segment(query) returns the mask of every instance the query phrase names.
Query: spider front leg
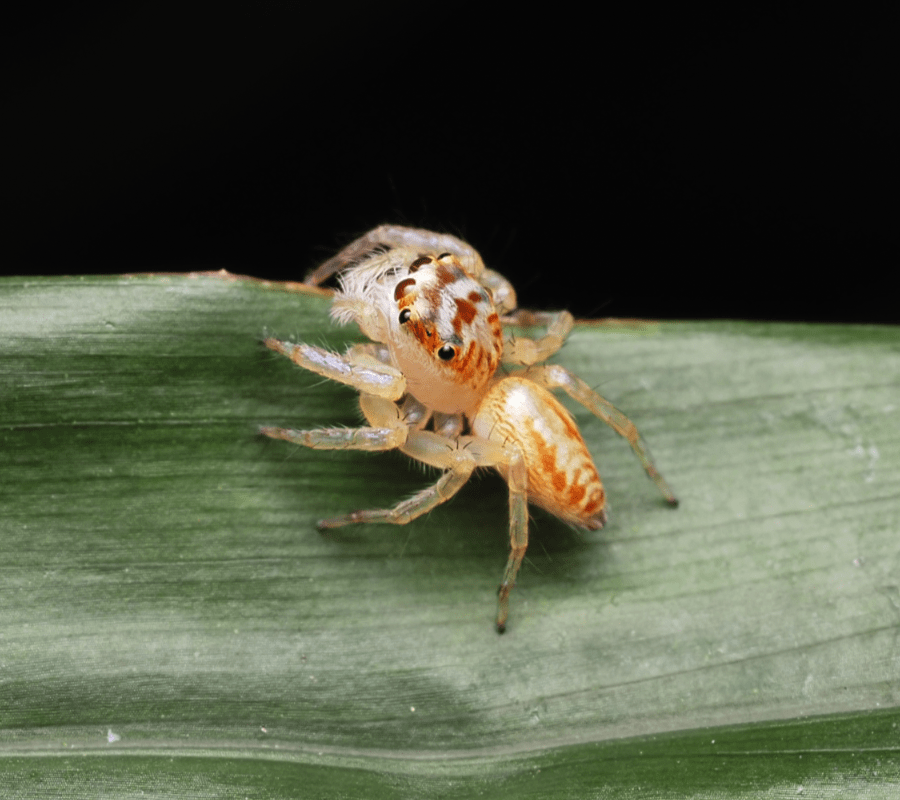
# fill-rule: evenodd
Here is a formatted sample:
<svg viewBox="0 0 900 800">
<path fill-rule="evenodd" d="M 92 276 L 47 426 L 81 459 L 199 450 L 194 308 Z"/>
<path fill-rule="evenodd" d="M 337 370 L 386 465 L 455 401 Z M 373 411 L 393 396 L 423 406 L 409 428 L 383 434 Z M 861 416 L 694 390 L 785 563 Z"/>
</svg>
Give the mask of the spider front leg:
<svg viewBox="0 0 900 800">
<path fill-rule="evenodd" d="M 574 319 L 568 311 L 550 312 L 533 312 L 521 309 L 503 319 L 504 324 L 520 327 L 546 326 L 547 330 L 545 335 L 537 339 L 509 335 L 504 339 L 502 361 L 509 363 L 530 366 L 544 361 L 553 355 L 561 348 L 574 326 Z"/>
<path fill-rule="evenodd" d="M 359 345 L 352 347 L 343 355 L 311 345 L 300 343 L 296 344 L 268 337 L 264 342 L 267 347 L 290 358 L 294 363 L 322 376 L 350 386 L 362 392 L 391 400 L 398 400 L 406 392 L 406 382 L 399 370 L 377 357 L 376 345 Z"/>
<path fill-rule="evenodd" d="M 452 498 L 467 481 L 478 464 L 471 454 L 458 447 L 457 442 L 431 432 L 412 430 L 400 450 L 415 459 L 446 470 L 436 483 L 391 508 L 385 509 L 359 510 L 343 516 L 320 521 L 317 525 L 319 531 L 358 523 L 383 523 L 404 525 Z"/>
<path fill-rule="evenodd" d="M 668 503 L 674 507 L 678 505 L 678 501 L 672 490 L 656 468 L 652 460 L 647 446 L 633 422 L 607 400 L 597 393 L 581 379 L 560 365 L 548 365 L 541 367 L 532 367 L 527 372 L 528 377 L 547 388 L 554 389 L 559 388 L 627 439 L 648 475 L 656 484 Z"/>
<path fill-rule="evenodd" d="M 372 425 L 358 428 L 326 428 L 306 430 L 298 430 L 266 426 L 260 428 L 260 433 L 271 438 L 283 440 L 315 449 L 347 449 L 371 451 L 384 451 L 402 447 L 408 438 L 409 429 L 400 416 L 398 408 L 395 403 L 370 395 L 361 395 L 360 405 L 366 418 Z"/>
</svg>

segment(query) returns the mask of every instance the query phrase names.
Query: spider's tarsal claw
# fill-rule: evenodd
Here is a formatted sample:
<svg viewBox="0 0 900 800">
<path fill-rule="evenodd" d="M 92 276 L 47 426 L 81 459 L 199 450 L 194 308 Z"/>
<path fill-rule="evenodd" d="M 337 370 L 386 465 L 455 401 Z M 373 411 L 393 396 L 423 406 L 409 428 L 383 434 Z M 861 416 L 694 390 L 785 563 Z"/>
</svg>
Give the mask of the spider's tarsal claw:
<svg viewBox="0 0 900 800">
<path fill-rule="evenodd" d="M 668 503 L 671 508 L 676 508 L 680 505 L 679 501 L 677 497 L 671 496 L 673 497 L 666 498 Z"/>
<path fill-rule="evenodd" d="M 344 526 L 349 523 L 348 517 L 341 517 L 339 518 L 325 519 L 321 520 L 316 523 L 316 529 L 321 532 L 324 532 L 331 529 Z"/>
<path fill-rule="evenodd" d="M 496 623 L 496 628 L 499 635 L 506 631 L 506 624 L 508 616 L 508 610 L 509 596 L 510 592 L 513 587 L 511 583 L 505 581 L 498 587 L 499 605 Z"/>
</svg>

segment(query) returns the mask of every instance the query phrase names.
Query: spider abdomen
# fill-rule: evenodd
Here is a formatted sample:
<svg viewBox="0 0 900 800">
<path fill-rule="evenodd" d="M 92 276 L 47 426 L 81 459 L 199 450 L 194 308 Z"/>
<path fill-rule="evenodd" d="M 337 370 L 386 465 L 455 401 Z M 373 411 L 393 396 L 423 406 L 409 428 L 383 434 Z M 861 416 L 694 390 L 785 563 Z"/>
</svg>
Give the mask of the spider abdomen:
<svg viewBox="0 0 900 800">
<path fill-rule="evenodd" d="M 601 528 L 605 520 L 605 493 L 597 469 L 571 414 L 548 390 L 525 378 L 510 375 L 494 384 L 482 401 L 472 422 L 473 433 L 503 444 L 517 446 L 523 453 L 527 471 L 529 500 L 567 522 L 590 529 Z"/>
</svg>

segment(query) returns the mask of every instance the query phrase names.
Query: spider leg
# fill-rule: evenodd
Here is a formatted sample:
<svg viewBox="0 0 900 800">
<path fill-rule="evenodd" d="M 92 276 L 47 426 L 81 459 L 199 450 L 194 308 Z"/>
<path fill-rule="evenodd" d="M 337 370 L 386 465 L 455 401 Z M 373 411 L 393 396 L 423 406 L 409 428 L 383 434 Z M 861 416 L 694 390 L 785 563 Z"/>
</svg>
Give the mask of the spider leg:
<svg viewBox="0 0 900 800">
<path fill-rule="evenodd" d="M 364 346 L 352 348 L 344 355 L 311 345 L 300 343 L 296 344 L 272 338 L 265 339 L 265 346 L 288 357 L 296 364 L 322 376 L 350 386 L 360 391 L 390 400 L 398 400 L 406 391 L 406 382 L 399 370 L 384 362 L 375 354 L 379 351 Z"/>
<path fill-rule="evenodd" d="M 259 432 L 271 438 L 283 440 L 315 449 L 348 449 L 370 451 L 382 451 L 400 448 L 405 444 L 409 435 L 409 427 L 401 417 L 396 403 L 371 395 L 361 395 L 360 405 L 370 426 L 355 428 L 326 428 L 307 430 L 298 430 L 266 426 L 260 428 Z"/>
<path fill-rule="evenodd" d="M 575 320 L 568 311 L 550 312 L 535 312 L 519 309 L 512 314 L 503 318 L 504 324 L 520 327 L 547 326 L 547 333 L 538 339 L 509 335 L 504 339 L 502 361 L 528 366 L 542 362 L 554 354 L 560 349 L 573 328 Z"/>
<path fill-rule="evenodd" d="M 403 525 L 426 513 L 453 497 L 468 480 L 477 465 L 475 460 L 462 451 L 455 450 L 447 457 L 450 463 L 447 469 L 435 484 L 402 501 L 392 508 L 384 509 L 361 510 L 339 517 L 320 521 L 317 525 L 319 531 L 357 523 L 383 523 Z M 419 438 L 435 436 L 426 432 L 415 431 L 410 433 L 404 452 L 414 452 L 421 443 Z"/>
<path fill-rule="evenodd" d="M 476 467 L 497 467 L 505 477 L 509 487 L 509 525 L 511 550 L 498 592 L 499 597 L 496 624 L 499 633 L 504 633 L 508 616 L 509 597 L 528 545 L 527 476 L 524 458 L 520 450 L 477 437 L 463 436 L 455 440 L 427 431 L 410 430 L 405 444 L 399 449 L 414 459 L 445 470 L 438 482 L 390 508 L 359 510 L 343 516 L 320 521 L 316 526 L 322 530 L 360 523 L 382 523 L 403 525 L 424 514 L 453 497 L 468 480 Z"/>
<path fill-rule="evenodd" d="M 354 361 L 365 362 L 366 359 L 372 359 L 376 361 L 380 364 L 389 365 L 391 364 L 389 348 L 383 344 L 375 342 L 352 344 L 345 353 L 345 357 Z"/>
<path fill-rule="evenodd" d="M 485 287 L 490 290 L 498 313 L 506 314 L 514 310 L 517 304 L 517 297 L 514 289 L 509 280 L 499 273 L 491 269 L 485 268 L 479 279 L 480 283 Z"/>
<path fill-rule="evenodd" d="M 371 522 L 403 525 L 424 514 L 454 496 L 465 483 L 479 464 L 478 454 L 460 445 L 460 439 L 454 440 L 432 432 L 407 429 L 408 434 L 400 449 L 412 458 L 445 471 L 438 481 L 432 486 L 388 509 L 360 510 L 340 517 L 320 521 L 317 526 L 321 530 L 357 523 Z"/>
<path fill-rule="evenodd" d="M 440 234 L 428 230 L 396 225 L 382 225 L 359 237 L 307 275 L 304 282 L 310 285 L 319 285 L 352 262 L 357 261 L 372 251 L 379 248 L 393 249 L 399 247 L 410 247 L 433 253 L 449 252 L 457 256 L 467 271 L 479 278 L 484 270 L 483 261 L 475 249 L 460 239 L 449 234 Z"/>
<path fill-rule="evenodd" d="M 264 426 L 259 429 L 260 433 L 271 438 L 283 440 L 315 449 L 347 449 L 373 451 L 382 451 L 395 449 L 402 445 L 406 437 L 405 432 L 399 429 L 370 427 L 350 428 L 329 428 L 301 430 Z"/>
<path fill-rule="evenodd" d="M 509 486 L 509 528 L 511 548 L 504 574 L 498 592 L 498 612 L 496 620 L 497 631 L 501 634 L 505 632 L 509 608 L 509 595 L 513 587 L 528 545 L 527 478 L 526 467 L 521 451 L 504 448 L 509 454 L 506 461 L 506 479 Z"/>
<path fill-rule="evenodd" d="M 678 506 L 678 501 L 670 487 L 655 467 L 647 446 L 633 422 L 583 381 L 568 370 L 558 364 L 530 368 L 526 375 L 537 383 L 551 389 L 559 388 L 615 430 L 628 441 L 648 475 L 656 484 L 668 503 L 674 506 Z"/>
<path fill-rule="evenodd" d="M 496 467 L 509 485 L 509 531 L 511 550 L 498 592 L 498 612 L 495 625 L 499 634 L 505 632 L 509 606 L 509 596 L 528 546 L 527 473 L 524 455 L 519 448 L 475 436 L 463 436 L 458 439 L 459 450 L 473 459 L 475 467 Z M 414 457 L 437 466 L 430 458 L 431 454 L 420 448 L 416 451 L 409 449 L 409 443 L 402 450 Z"/>
</svg>

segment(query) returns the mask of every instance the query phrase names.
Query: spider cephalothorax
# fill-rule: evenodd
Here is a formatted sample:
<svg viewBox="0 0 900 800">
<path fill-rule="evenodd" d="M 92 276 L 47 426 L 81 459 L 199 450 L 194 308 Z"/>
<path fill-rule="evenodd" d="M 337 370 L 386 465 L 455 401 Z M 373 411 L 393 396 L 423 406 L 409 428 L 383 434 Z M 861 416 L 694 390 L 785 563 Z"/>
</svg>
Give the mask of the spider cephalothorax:
<svg viewBox="0 0 900 800">
<path fill-rule="evenodd" d="M 364 331 L 374 340 L 389 345 L 392 364 L 405 376 L 408 392 L 431 410 L 453 414 L 470 411 L 476 406 L 483 390 L 499 365 L 502 351 L 502 325 L 490 293 L 467 271 L 454 254 L 421 255 L 407 247 L 375 255 L 364 264 L 342 274 L 331 315 L 342 323 L 359 317 L 360 305 L 369 306 L 365 316 L 372 321 Z"/>
<path fill-rule="evenodd" d="M 606 520 L 606 501 L 601 479 L 573 418 L 549 390 L 561 389 L 627 438 L 644 467 L 671 505 L 678 502 L 655 468 L 633 423 L 565 367 L 539 364 L 559 350 L 574 324 L 569 313 L 513 312 L 516 292 L 500 274 L 486 268 L 476 250 L 453 236 L 397 226 L 381 226 L 357 240 L 313 272 L 306 282 L 319 283 L 338 271 L 340 287 L 334 298 L 331 314 L 339 323 L 356 322 L 373 344 L 352 345 L 344 356 L 314 346 L 269 339 L 266 344 L 305 368 L 358 389 L 367 427 L 303 430 L 263 427 L 264 434 L 319 449 L 400 450 L 415 459 L 445 471 L 435 485 L 392 508 L 360 511 L 318 523 L 322 529 L 360 522 L 406 523 L 453 496 L 477 467 L 495 467 L 509 484 L 511 552 L 499 591 L 498 631 L 505 631 L 509 596 L 527 547 L 528 501 L 540 506 L 569 523 L 587 529 L 600 529 Z M 545 324 L 548 333 L 538 339 L 504 337 L 503 323 Z M 509 374 L 497 372 L 501 362 L 525 368 Z"/>
</svg>

